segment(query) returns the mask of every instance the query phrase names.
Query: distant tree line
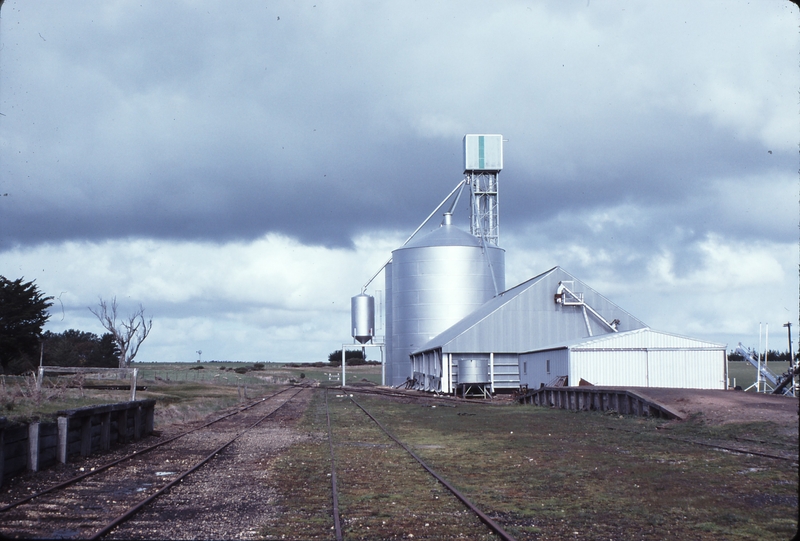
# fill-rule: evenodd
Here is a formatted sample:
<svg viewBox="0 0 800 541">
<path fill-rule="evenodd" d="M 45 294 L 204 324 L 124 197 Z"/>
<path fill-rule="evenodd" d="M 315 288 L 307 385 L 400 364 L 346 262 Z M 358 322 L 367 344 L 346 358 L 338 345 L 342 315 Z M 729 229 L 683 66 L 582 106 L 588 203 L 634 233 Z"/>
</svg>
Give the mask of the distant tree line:
<svg viewBox="0 0 800 541">
<path fill-rule="evenodd" d="M 787 351 L 780 352 L 775 350 L 768 350 L 767 361 L 784 362 L 790 362 L 790 353 Z M 745 358 L 740 354 L 736 352 L 730 352 L 727 357 L 729 361 L 745 361 Z M 800 358 L 800 353 L 796 353 L 794 357 L 796 361 Z M 758 358 L 756 353 L 754 357 Z"/>
<path fill-rule="evenodd" d="M 358 350 L 345 350 L 345 356 L 346 366 L 355 366 L 373 364 L 381 364 L 376 361 L 368 361 L 365 356 L 363 351 L 360 349 Z M 328 364 L 331 366 L 341 366 L 342 356 L 342 350 L 340 349 L 329 354 L 328 359 Z"/>
<path fill-rule="evenodd" d="M 92 367 L 104 367 L 113 368 L 118 366 L 119 352 L 112 335 L 108 332 L 100 337 L 93 333 L 71 329 L 60 333 L 44 332 L 41 337 L 41 345 L 17 356 L 4 367 L 5 372 L 9 374 L 21 374 L 37 369 L 41 358 L 43 366 Z"/>
<path fill-rule="evenodd" d="M 23 278 L 12 280 L 0 275 L 0 366 L 5 374 L 20 374 L 36 369 L 41 361 L 46 366 L 97 367 L 123 367 L 129 365 L 152 327 L 152 320 L 146 320 L 141 305 L 133 315 L 118 319 L 116 298 L 107 303 L 101 297 L 99 309 L 90 309 L 109 332 L 99 336 L 92 333 L 71 329 L 61 333 L 41 332 L 50 315 L 47 309 L 52 306 L 52 296 L 45 296 L 32 281 L 25 282 Z"/>
</svg>

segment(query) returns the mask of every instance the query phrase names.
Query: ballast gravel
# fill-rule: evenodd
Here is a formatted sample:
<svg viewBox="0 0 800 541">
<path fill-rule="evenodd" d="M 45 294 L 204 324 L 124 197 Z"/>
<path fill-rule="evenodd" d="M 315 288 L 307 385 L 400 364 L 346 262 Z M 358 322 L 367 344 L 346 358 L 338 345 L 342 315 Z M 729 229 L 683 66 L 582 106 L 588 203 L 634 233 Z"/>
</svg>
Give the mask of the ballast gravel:
<svg viewBox="0 0 800 541">
<path fill-rule="evenodd" d="M 305 409 L 310 393 L 302 393 L 272 421 L 263 423 L 246 434 L 196 472 L 172 488 L 145 509 L 107 535 L 104 539 L 254 539 L 260 537 L 259 527 L 273 517 L 275 492 L 270 481 L 269 466 L 281 451 L 292 445 L 309 439 L 311 435 L 294 430 L 293 421 Z"/>
</svg>

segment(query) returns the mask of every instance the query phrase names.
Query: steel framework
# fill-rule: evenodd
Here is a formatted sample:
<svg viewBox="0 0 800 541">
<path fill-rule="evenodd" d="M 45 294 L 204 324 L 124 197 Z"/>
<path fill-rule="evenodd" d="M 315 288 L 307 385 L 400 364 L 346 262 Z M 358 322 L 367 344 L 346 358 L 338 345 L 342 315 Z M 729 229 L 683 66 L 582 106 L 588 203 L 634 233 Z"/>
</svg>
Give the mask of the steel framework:
<svg viewBox="0 0 800 541">
<path fill-rule="evenodd" d="M 485 240 L 498 247 L 499 243 L 498 183 L 498 171 L 484 171 L 470 170 L 465 172 L 465 181 L 471 188 L 470 233 Z"/>
</svg>

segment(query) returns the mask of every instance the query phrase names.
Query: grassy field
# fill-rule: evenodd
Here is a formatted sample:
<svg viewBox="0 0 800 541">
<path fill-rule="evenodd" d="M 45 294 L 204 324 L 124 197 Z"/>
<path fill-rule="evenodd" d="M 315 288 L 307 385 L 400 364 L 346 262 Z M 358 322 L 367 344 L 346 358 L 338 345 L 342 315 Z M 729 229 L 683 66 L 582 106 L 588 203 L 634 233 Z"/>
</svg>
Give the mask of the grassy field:
<svg viewBox="0 0 800 541">
<path fill-rule="evenodd" d="M 145 386 L 146 390 L 137 392 L 136 399 L 157 399 L 156 425 L 193 420 L 242 400 L 260 395 L 272 386 L 313 380 L 338 385 L 342 368 L 288 367 L 278 363 L 267 363 L 255 370 L 253 363 L 206 362 L 202 363 L 135 363 L 138 370 L 137 387 Z M 26 422 L 33 419 L 53 420 L 57 411 L 91 405 L 126 401 L 130 399 L 130 390 L 106 390 L 90 389 L 90 385 L 130 384 L 130 380 L 109 380 L 77 379 L 73 376 L 55 378 L 47 375 L 40 393 L 36 393 L 36 378 L 30 376 L 0 376 L 0 416 L 16 422 Z M 347 379 L 350 384 L 366 379 L 380 384 L 380 365 L 347 368 Z M 237 373 L 236 369 L 248 369 L 247 373 Z"/>
<path fill-rule="evenodd" d="M 766 440 L 777 450 L 796 457 L 798 438 L 769 423 L 708 426 L 699 417 L 682 424 L 589 412 L 579 413 L 532 406 L 495 406 L 460 404 L 456 407 L 431 407 L 354 393 L 357 400 L 371 410 L 390 431 L 411 445 L 414 451 L 518 539 L 788 539 L 797 531 L 797 463 L 724 452 L 683 442 L 676 438 L 710 441 L 735 446 L 739 438 Z M 369 421 L 347 397 L 332 391 L 329 397 L 344 532 L 348 539 L 471 539 L 489 537 L 461 507 Z M 261 530 L 266 539 L 327 539 L 331 537 L 329 460 L 324 393 L 318 390 L 299 430 L 317 435 L 315 440 L 293 447 L 275 461 L 269 472 L 279 490 L 276 519 Z"/>
</svg>

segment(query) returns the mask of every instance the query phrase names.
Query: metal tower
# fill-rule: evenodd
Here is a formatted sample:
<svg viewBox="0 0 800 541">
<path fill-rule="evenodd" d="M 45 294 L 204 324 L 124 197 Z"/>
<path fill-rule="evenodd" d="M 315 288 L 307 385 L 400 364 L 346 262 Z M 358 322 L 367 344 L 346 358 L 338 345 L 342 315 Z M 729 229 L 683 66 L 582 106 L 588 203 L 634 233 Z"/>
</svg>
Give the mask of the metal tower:
<svg viewBox="0 0 800 541">
<path fill-rule="evenodd" d="M 503 166 L 503 140 L 502 135 L 494 134 L 467 134 L 464 138 L 464 147 L 465 179 L 471 190 L 470 209 L 470 233 L 495 246 L 499 245 L 498 181 L 498 175 Z"/>
</svg>

